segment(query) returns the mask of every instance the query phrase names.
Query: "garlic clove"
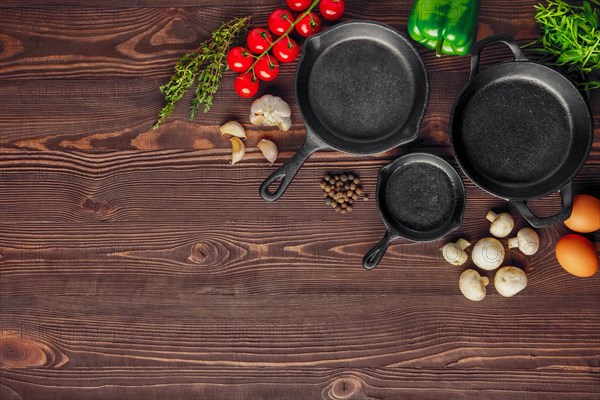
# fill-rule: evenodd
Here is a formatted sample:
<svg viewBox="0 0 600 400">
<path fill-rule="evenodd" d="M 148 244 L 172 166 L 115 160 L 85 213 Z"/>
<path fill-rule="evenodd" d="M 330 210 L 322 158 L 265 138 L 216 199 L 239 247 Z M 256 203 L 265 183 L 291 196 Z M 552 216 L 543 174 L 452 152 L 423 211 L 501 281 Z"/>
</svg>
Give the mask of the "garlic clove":
<svg viewBox="0 0 600 400">
<path fill-rule="evenodd" d="M 229 121 L 220 127 L 220 131 L 222 135 L 230 135 L 238 138 L 245 139 L 247 138 L 245 129 L 241 124 L 236 121 Z"/>
<path fill-rule="evenodd" d="M 269 162 L 272 165 L 276 160 L 278 156 L 278 149 L 274 142 L 266 139 L 262 139 L 258 142 L 257 146 L 263 155 Z"/>
<path fill-rule="evenodd" d="M 280 122 L 277 123 L 278 128 L 283 131 L 288 131 L 291 127 L 291 118 L 287 117 L 283 117 Z"/>
<path fill-rule="evenodd" d="M 234 165 L 238 162 L 242 160 L 245 154 L 245 146 L 241 139 L 237 137 L 233 136 L 230 140 L 232 147 L 232 159 L 231 164 Z"/>
</svg>

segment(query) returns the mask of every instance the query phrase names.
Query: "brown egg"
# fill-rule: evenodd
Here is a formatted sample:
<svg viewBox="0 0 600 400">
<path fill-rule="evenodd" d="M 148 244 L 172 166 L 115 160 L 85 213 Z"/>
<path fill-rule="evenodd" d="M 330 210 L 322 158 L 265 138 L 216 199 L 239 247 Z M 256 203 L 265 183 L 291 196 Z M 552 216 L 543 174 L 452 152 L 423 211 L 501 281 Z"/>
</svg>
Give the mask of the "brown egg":
<svg viewBox="0 0 600 400">
<path fill-rule="evenodd" d="M 558 262 L 567 272 L 579 277 L 589 277 L 595 274 L 598 269 L 598 255 L 593 243 L 581 235 L 573 234 L 568 234 L 560 239 L 557 243 L 555 251 Z"/>
<path fill-rule="evenodd" d="M 567 227 L 575 232 L 584 233 L 594 232 L 600 229 L 600 200 L 594 196 L 582 194 L 574 196 L 573 201 L 573 209 L 570 217 L 564 222 Z"/>
</svg>

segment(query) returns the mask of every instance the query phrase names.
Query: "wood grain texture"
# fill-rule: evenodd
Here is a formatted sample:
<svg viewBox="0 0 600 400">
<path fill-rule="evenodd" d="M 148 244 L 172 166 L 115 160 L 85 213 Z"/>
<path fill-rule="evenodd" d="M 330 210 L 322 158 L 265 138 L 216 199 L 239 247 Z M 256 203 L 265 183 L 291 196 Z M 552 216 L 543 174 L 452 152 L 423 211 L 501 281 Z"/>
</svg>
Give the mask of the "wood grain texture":
<svg viewBox="0 0 600 400">
<path fill-rule="evenodd" d="M 368 194 L 374 195 L 378 169 L 403 153 L 425 150 L 441 156 L 457 168 L 448 143 L 447 122 L 453 102 L 468 77 L 468 59 L 437 58 L 421 49 L 431 80 L 431 99 L 419 139 L 406 147 L 375 156 L 357 158 L 331 151 L 314 154 L 280 202 L 266 203 L 257 195 L 260 182 L 299 148 L 305 134 L 291 90 L 296 64 L 285 66 L 281 77 L 261 90 L 280 95 L 292 105 L 294 126 L 288 133 L 250 128 L 246 159 L 234 167 L 228 165 L 230 146 L 218 133 L 218 125 L 229 119 L 246 120 L 250 103 L 231 94 L 232 76 L 227 74 L 212 111 L 192 122 L 186 120 L 187 97 L 160 130 L 150 129 L 162 101 L 156 88 L 167 80 L 175 59 L 230 16 L 252 14 L 256 24 L 264 24 L 269 11 L 281 6 L 281 1 L 181 1 L 141 0 L 81 2 L 45 0 L 26 2 L 7 0 L 0 3 L 0 388 L 0 399 L 296 399 L 598 399 L 600 395 L 600 280 L 576 278 L 563 271 L 553 255 L 554 243 L 569 230 L 560 225 L 540 230 L 541 250 L 531 258 L 510 249 L 506 262 L 526 269 L 530 285 L 513 299 L 501 298 L 491 286 L 483 303 L 468 302 L 459 292 L 457 282 L 461 270 L 444 262 L 439 248 L 446 240 L 464 237 L 473 242 L 487 234 L 488 224 L 483 217 L 488 209 L 511 210 L 519 228 L 526 224 L 511 205 L 478 189 L 463 176 L 468 200 L 463 226 L 444 240 L 431 243 L 395 242 L 376 271 L 363 271 L 360 259 L 384 232 L 374 201 L 360 202 L 353 213 L 342 217 L 323 205 L 318 181 L 325 172 L 355 170 Z M 506 30 L 524 43 L 537 36 L 531 0 L 520 0 L 510 4 L 481 0 L 479 37 Z M 404 30 L 411 2 L 350 0 L 345 18 L 375 19 Z M 574 192 L 600 195 L 600 95 L 590 99 L 596 127 L 593 151 L 574 183 Z M 254 146 L 262 136 L 276 141 L 281 151 L 279 161 L 270 168 Z M 533 203 L 534 211 L 546 215 L 558 210 L 559 198 L 555 195 Z M 510 58 L 506 49 L 485 49 L 484 66 Z M 587 235 L 600 251 L 600 233 Z"/>
</svg>

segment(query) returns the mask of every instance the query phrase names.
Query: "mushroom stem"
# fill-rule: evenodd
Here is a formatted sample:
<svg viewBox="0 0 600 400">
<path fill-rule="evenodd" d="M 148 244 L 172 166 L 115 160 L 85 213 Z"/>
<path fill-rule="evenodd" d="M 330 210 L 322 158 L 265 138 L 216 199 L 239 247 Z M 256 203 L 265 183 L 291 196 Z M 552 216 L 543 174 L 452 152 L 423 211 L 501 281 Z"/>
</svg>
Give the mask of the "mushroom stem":
<svg viewBox="0 0 600 400">
<path fill-rule="evenodd" d="M 509 238 L 508 241 L 508 248 L 510 249 L 517 248 L 519 247 L 518 238 L 516 237 L 512 238 Z"/>
<path fill-rule="evenodd" d="M 470 244 L 467 240 L 460 238 L 456 241 L 456 245 L 462 250 L 463 250 L 471 246 L 471 242 Z"/>
<path fill-rule="evenodd" d="M 493 221 L 497 218 L 497 214 L 490 210 L 491 211 L 488 211 L 486 215 L 486 219 L 490 222 L 495 222 Z"/>
</svg>

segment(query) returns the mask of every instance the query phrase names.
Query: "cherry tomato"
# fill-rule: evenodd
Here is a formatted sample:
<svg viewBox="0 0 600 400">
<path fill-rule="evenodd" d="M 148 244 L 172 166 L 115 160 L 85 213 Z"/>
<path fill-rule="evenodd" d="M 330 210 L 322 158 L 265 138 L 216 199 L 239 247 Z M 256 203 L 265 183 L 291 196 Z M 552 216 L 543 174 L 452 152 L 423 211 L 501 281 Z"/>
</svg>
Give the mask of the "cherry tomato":
<svg viewBox="0 0 600 400">
<path fill-rule="evenodd" d="M 254 96 L 258 92 L 259 86 L 259 81 L 251 72 L 247 72 L 239 75 L 235 80 L 234 84 L 234 88 L 236 92 L 239 96 L 247 98 Z"/>
<path fill-rule="evenodd" d="M 314 12 L 310 12 L 310 13 L 300 20 L 296 26 L 296 29 L 299 34 L 304 37 L 308 37 L 319 32 L 321 28 L 321 23 L 320 19 Z"/>
<path fill-rule="evenodd" d="M 253 52 L 257 54 L 261 54 L 263 52 L 268 48 L 273 40 L 271 34 L 266 29 L 262 28 L 255 28 L 249 31 L 247 39 L 248 48 Z"/>
<path fill-rule="evenodd" d="M 311 0 L 286 0 L 287 4 L 289 8 L 295 11 L 303 11 L 307 9 L 311 4 Z"/>
<path fill-rule="evenodd" d="M 327 20 L 331 21 L 335 21 L 339 19 L 342 15 L 345 9 L 345 5 L 344 0 L 321 0 L 319 5 L 322 16 Z"/>
<path fill-rule="evenodd" d="M 268 54 L 258 60 L 254 68 L 256 75 L 260 80 L 267 81 L 271 81 L 277 77 L 280 68 L 277 59 L 272 56 Z"/>
<path fill-rule="evenodd" d="M 269 28 L 274 35 L 279 36 L 283 35 L 287 30 L 294 22 L 294 18 L 291 13 L 287 10 L 283 9 L 279 9 L 272 12 L 269 17 L 268 24 Z"/>
<path fill-rule="evenodd" d="M 254 61 L 254 60 L 249 50 L 241 46 L 237 46 L 230 49 L 227 55 L 227 63 L 230 69 L 231 70 L 237 72 L 246 72 L 250 68 Z"/>
<path fill-rule="evenodd" d="M 299 53 L 299 47 L 297 43 L 291 38 L 287 37 L 280 40 L 275 44 L 273 48 L 273 52 L 275 56 L 280 62 L 285 63 L 289 63 L 294 61 L 297 57 Z"/>
</svg>

